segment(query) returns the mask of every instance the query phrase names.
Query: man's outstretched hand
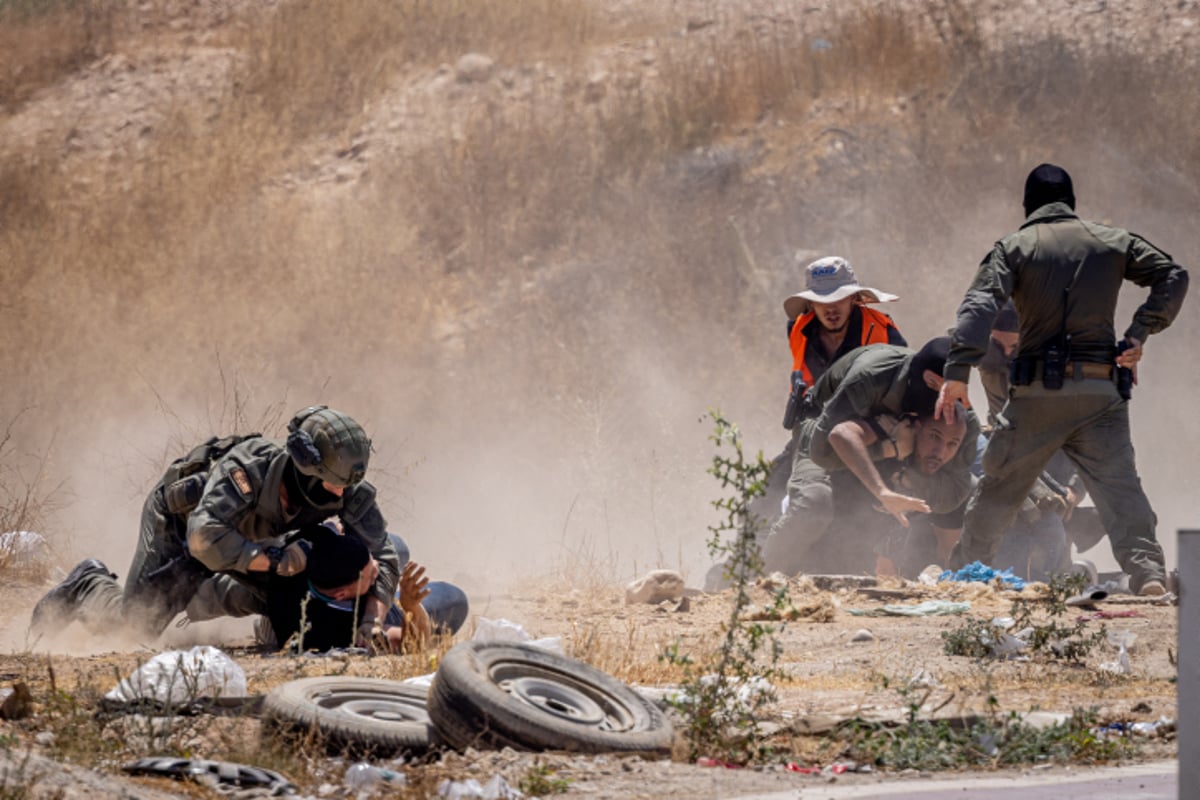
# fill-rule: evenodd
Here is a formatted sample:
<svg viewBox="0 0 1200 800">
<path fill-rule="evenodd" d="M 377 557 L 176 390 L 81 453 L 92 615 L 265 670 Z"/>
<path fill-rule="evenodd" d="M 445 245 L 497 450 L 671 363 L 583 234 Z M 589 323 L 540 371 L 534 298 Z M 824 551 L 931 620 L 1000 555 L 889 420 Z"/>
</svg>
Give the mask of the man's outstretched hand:
<svg viewBox="0 0 1200 800">
<path fill-rule="evenodd" d="M 413 561 L 406 563 L 399 578 L 399 600 L 401 608 L 407 612 L 412 613 L 431 592 L 428 588 L 429 578 L 425 576 L 425 568 Z"/>
<path fill-rule="evenodd" d="M 934 420 L 954 421 L 956 412 L 955 403 L 960 401 L 965 408 L 969 405 L 968 396 L 968 386 L 966 382 L 955 380 L 946 380 L 942 384 L 934 410 Z"/>
<path fill-rule="evenodd" d="M 926 502 L 918 498 L 900 494 L 891 490 L 884 490 L 877 498 L 884 510 L 891 514 L 905 527 L 909 527 L 907 513 L 930 513 L 930 508 Z"/>
</svg>

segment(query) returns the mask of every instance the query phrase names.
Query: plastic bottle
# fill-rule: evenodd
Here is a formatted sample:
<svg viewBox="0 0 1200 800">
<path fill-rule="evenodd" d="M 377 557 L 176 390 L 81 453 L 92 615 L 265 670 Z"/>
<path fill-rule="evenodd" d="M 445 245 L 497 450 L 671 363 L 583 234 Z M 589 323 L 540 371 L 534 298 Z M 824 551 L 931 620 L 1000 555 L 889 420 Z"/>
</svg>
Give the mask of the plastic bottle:
<svg viewBox="0 0 1200 800">
<path fill-rule="evenodd" d="M 378 767 L 365 763 L 356 763 L 348 768 L 344 777 L 344 784 L 347 788 L 362 790 L 384 783 L 395 785 L 405 785 L 407 781 L 405 774 Z"/>
</svg>

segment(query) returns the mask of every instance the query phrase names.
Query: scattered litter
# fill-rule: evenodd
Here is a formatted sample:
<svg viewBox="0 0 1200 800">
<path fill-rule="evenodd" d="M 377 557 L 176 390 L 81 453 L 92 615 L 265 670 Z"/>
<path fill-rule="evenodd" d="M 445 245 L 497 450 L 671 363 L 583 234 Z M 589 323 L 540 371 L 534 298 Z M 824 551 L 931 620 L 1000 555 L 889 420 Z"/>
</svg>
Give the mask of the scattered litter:
<svg viewBox="0 0 1200 800">
<path fill-rule="evenodd" d="M 1131 733 L 1135 735 L 1147 737 L 1161 737 L 1173 734 L 1176 730 L 1176 721 L 1167 717 L 1161 717 L 1153 722 L 1144 722 L 1132 723 L 1129 727 Z"/>
<path fill-rule="evenodd" d="M 928 600 L 914 605 L 894 604 L 886 604 L 879 608 L 870 610 L 847 608 L 847 612 L 856 616 L 936 616 L 961 614 L 971 609 L 970 603 L 965 601 L 957 602 L 942 600 Z"/>
<path fill-rule="evenodd" d="M 696 761 L 697 766 L 706 767 L 721 767 L 727 769 L 740 769 L 740 765 L 720 760 L 707 757 L 699 757 Z"/>
<path fill-rule="evenodd" d="M 631 688 L 644 698 L 663 710 L 673 707 L 673 703 L 679 695 L 679 686 L 640 686 L 636 684 L 629 684 Z"/>
<path fill-rule="evenodd" d="M 1102 738 L 1122 737 L 1131 735 L 1143 737 L 1167 737 L 1176 732 L 1176 721 L 1167 717 L 1161 717 L 1157 720 L 1152 722 L 1114 722 L 1092 729 L 1093 733 Z"/>
<path fill-rule="evenodd" d="M 191 779 L 214 788 L 221 787 L 264 787 L 272 796 L 292 794 L 296 787 L 281 773 L 258 767 L 231 762 L 165 757 L 150 757 L 141 759 L 122 766 L 123 771 L 135 775 L 165 776 L 177 779 Z"/>
<path fill-rule="evenodd" d="M 424 675 L 416 676 L 401 680 L 402 683 L 422 688 L 429 689 L 432 685 L 432 683 L 435 673 L 429 673 Z"/>
<path fill-rule="evenodd" d="M 309 659 L 323 659 L 336 658 L 350 656 L 363 656 L 372 654 L 367 648 L 359 647 L 333 647 L 323 652 L 311 651 L 307 651 L 301 654 L 301 657 Z"/>
<path fill-rule="evenodd" d="M 859 642 L 866 642 L 875 641 L 876 637 L 867 629 L 860 629 L 854 633 L 850 639 L 850 642 L 854 643 Z"/>
<path fill-rule="evenodd" d="M 1065 605 L 1074 607 L 1093 608 L 1094 604 L 1107 598 L 1109 593 L 1106 590 L 1093 587 L 1084 591 L 1078 595 L 1068 598 L 1064 602 Z"/>
<path fill-rule="evenodd" d="M 930 586 L 937 585 L 944 570 L 940 565 L 932 564 L 923 569 L 918 576 L 917 582 L 923 585 Z"/>
<path fill-rule="evenodd" d="M 498 773 L 490 779 L 487 783 L 482 785 L 475 779 L 469 779 L 462 781 L 443 780 L 437 785 L 437 796 L 447 800 L 520 800 L 525 797 L 523 793 L 509 785 Z"/>
<path fill-rule="evenodd" d="M 495 620 L 479 617 L 476 624 L 476 628 L 471 640 L 482 642 L 505 642 L 526 643 L 532 646 L 560 654 L 565 654 L 562 645 L 562 637 L 547 637 L 535 639 L 519 624 L 502 618 Z"/>
<path fill-rule="evenodd" d="M 937 688 L 941 686 L 940 682 L 931 673 L 924 669 L 918 669 L 913 674 L 909 680 L 908 685 L 911 688 Z"/>
<path fill-rule="evenodd" d="M 204 697 L 244 697 L 247 693 L 247 680 L 243 669 L 222 651 L 212 646 L 202 645 L 187 651 L 167 651 L 156 655 L 136 670 L 105 695 L 105 699 L 117 703 L 131 703 L 137 701 L 154 701 L 167 706 L 183 706 Z"/>
<path fill-rule="evenodd" d="M 1102 671 L 1123 675 L 1129 674 L 1131 670 L 1130 658 L 1127 652 L 1137 637 L 1135 633 L 1128 631 L 1122 632 L 1109 632 L 1107 638 L 1109 643 L 1119 648 L 1117 659 L 1113 661 L 1101 663 L 1098 668 Z"/>
<path fill-rule="evenodd" d="M 48 566 L 52 560 L 49 545 L 45 538 L 39 533 L 21 530 L 22 531 L 10 531 L 0 534 L 0 562 L 7 567 L 30 568 L 39 568 Z"/>
<path fill-rule="evenodd" d="M 356 763 L 349 767 L 346 772 L 343 781 L 345 786 L 352 789 L 365 790 L 380 784 L 387 784 L 395 786 L 407 786 L 407 779 L 406 774 L 364 763 Z"/>
<path fill-rule="evenodd" d="M 1100 665 L 1100 670 L 1104 672 L 1110 672 L 1116 675 L 1128 675 L 1130 670 L 1129 661 L 1129 653 L 1125 652 L 1125 648 L 1123 646 L 1117 656 L 1117 661 L 1106 661 Z"/>
<path fill-rule="evenodd" d="M 997 579 L 1004 583 L 1010 588 L 1019 590 L 1025 587 L 1025 581 L 1013 573 L 1011 568 L 1000 571 L 986 565 L 979 561 L 975 561 L 956 571 L 946 570 L 939 577 L 939 581 L 978 582 L 989 583 Z"/>
</svg>

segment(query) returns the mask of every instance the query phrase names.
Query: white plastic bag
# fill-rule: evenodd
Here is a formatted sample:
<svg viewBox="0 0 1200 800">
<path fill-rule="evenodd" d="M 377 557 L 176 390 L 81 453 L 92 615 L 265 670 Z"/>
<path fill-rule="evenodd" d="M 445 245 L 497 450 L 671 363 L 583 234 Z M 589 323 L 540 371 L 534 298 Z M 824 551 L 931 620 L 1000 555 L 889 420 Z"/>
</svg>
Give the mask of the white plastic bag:
<svg viewBox="0 0 1200 800">
<path fill-rule="evenodd" d="M 20 530 L 0 533 L 0 561 L 10 566 L 29 568 L 48 565 L 50 561 L 50 552 L 48 543 L 42 535 L 36 532 Z"/>
<path fill-rule="evenodd" d="M 222 651 L 212 646 L 195 646 L 189 651 L 172 650 L 158 654 L 141 666 L 104 696 L 115 702 L 155 701 L 168 706 L 184 705 L 203 697 L 244 697 L 247 693 L 247 680 L 243 669 Z"/>
<path fill-rule="evenodd" d="M 560 654 L 564 654 L 561 637 L 546 637 L 539 639 L 535 639 L 520 625 L 505 619 L 492 620 L 478 616 L 472 641 L 491 642 L 504 642 L 527 643 L 535 647 Z"/>
</svg>

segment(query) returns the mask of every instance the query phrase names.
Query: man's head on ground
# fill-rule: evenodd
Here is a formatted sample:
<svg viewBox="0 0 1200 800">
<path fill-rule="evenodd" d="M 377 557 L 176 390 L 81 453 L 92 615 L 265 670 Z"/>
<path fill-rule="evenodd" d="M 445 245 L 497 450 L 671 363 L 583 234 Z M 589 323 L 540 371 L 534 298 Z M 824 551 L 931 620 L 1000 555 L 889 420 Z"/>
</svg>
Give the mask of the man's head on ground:
<svg viewBox="0 0 1200 800">
<path fill-rule="evenodd" d="M 285 475 L 290 493 L 297 493 L 293 499 L 315 507 L 325 506 L 335 502 L 347 488 L 361 481 L 365 475 L 370 455 L 371 443 L 364 430 L 352 417 L 324 406 L 311 406 L 297 413 L 288 425 L 287 450 L 291 464 Z"/>
<path fill-rule="evenodd" d="M 960 407 L 951 419 L 935 420 L 932 414 L 920 417 L 917 421 L 916 436 L 914 450 L 910 459 L 914 466 L 924 475 L 933 475 L 954 458 L 964 441 L 967 429 L 965 410 Z"/>
<path fill-rule="evenodd" d="M 1028 175 L 1025 183 L 1023 205 L 1027 217 L 1039 208 L 1053 202 L 1062 202 L 1072 209 L 1075 209 L 1075 199 L 1071 177 L 1063 167 L 1047 163 L 1043 163 L 1034 168 Z"/>
<path fill-rule="evenodd" d="M 833 256 L 820 259 L 807 265 L 805 269 L 806 289 L 784 300 L 785 311 L 790 319 L 796 319 L 812 310 L 825 328 L 833 332 L 840 332 L 846 325 L 852 308 L 855 304 L 889 302 L 896 300 L 897 296 L 859 285 L 851 265 L 844 258 Z"/>
<path fill-rule="evenodd" d="M 991 331 L 991 338 L 999 344 L 1003 350 L 1005 357 L 1010 359 L 1015 356 L 1019 345 L 1019 321 L 1013 303 L 1010 299 L 998 312 Z"/>
<path fill-rule="evenodd" d="M 930 340 L 910 358 L 904 394 L 901 401 L 902 411 L 922 417 L 932 414 L 943 382 L 943 373 L 950 346 L 950 337 L 942 336 Z"/>
<path fill-rule="evenodd" d="M 304 528 L 299 535 L 311 543 L 311 549 L 307 561 L 307 577 L 312 586 L 324 594 L 337 600 L 346 600 L 360 596 L 370 590 L 379 574 L 378 566 L 364 542 L 356 536 L 349 534 L 339 534 L 325 525 L 315 525 Z"/>
</svg>

